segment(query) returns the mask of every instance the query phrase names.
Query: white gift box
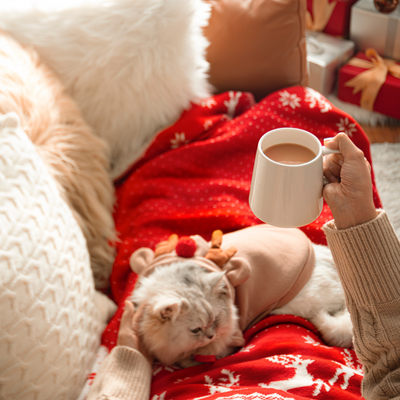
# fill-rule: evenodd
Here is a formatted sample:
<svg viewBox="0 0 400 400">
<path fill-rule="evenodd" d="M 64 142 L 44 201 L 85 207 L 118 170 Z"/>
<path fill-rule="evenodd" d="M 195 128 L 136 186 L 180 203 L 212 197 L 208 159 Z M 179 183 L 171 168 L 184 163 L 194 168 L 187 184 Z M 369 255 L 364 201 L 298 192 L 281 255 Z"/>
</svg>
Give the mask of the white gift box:
<svg viewBox="0 0 400 400">
<path fill-rule="evenodd" d="M 359 0 L 352 8 L 350 30 L 350 39 L 355 42 L 358 51 L 362 51 L 372 47 L 382 56 L 400 61 L 400 7 L 397 7 L 391 14 L 385 14 L 378 12 L 373 3 L 373 0 Z"/>
<path fill-rule="evenodd" d="M 338 71 L 341 66 L 354 54 L 355 48 L 354 42 L 331 36 L 323 33 L 311 31 L 307 31 L 306 37 L 307 45 L 307 60 L 309 75 L 309 87 L 313 88 L 325 96 L 329 95 L 333 91 Z"/>
</svg>

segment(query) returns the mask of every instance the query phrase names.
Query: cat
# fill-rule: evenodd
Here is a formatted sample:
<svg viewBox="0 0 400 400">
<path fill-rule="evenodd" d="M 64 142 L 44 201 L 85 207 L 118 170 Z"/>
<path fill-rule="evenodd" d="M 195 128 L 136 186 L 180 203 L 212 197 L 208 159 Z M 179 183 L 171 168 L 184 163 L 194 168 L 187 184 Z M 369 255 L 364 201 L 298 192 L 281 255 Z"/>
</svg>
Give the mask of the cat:
<svg viewBox="0 0 400 400">
<path fill-rule="evenodd" d="M 160 362 L 166 365 L 176 364 L 182 368 L 200 364 L 202 360 L 194 355 L 213 355 L 218 359 L 233 353 L 237 347 L 243 346 L 244 342 L 240 327 L 240 311 L 233 302 L 224 278 L 226 271 L 210 272 L 194 260 L 176 261 L 159 265 L 149 275 L 140 277 L 131 299 L 136 307 L 145 304 L 142 320 L 139 325 L 139 332 L 146 347 Z M 290 314 L 305 318 L 314 324 L 327 344 L 342 347 L 351 347 L 353 334 L 350 316 L 345 304 L 344 292 L 330 251 L 327 247 L 310 243 L 315 253 L 315 264 L 309 279 L 293 298 L 286 304 L 269 312 L 270 315 Z M 140 258 L 145 265 L 152 258 L 148 248 L 148 256 L 132 255 L 136 265 L 140 266 Z M 269 282 L 262 282 L 262 289 L 267 291 Z M 167 255 L 169 260 L 175 256 Z M 250 230 L 244 231 L 247 236 Z"/>
<path fill-rule="evenodd" d="M 146 347 L 160 362 L 166 365 L 178 364 L 181 368 L 199 364 L 191 357 L 195 354 L 212 354 L 220 358 L 224 357 L 234 352 L 235 348 L 244 345 L 244 340 L 238 324 L 238 311 L 230 297 L 226 286 L 223 280 L 224 272 L 211 272 L 192 261 L 183 261 L 156 268 L 150 276 L 141 278 L 133 293 L 132 300 L 135 306 L 146 303 L 140 325 L 140 334 Z"/>
</svg>

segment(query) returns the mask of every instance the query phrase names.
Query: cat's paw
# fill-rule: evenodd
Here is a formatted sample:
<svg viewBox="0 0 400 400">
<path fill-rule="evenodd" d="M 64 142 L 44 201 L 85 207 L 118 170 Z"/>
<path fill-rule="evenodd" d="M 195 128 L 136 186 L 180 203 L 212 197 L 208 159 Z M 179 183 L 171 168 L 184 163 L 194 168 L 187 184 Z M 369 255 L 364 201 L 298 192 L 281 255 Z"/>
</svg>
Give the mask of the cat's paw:
<svg viewBox="0 0 400 400">
<path fill-rule="evenodd" d="M 242 347 L 240 346 L 228 346 L 223 354 L 221 354 L 218 356 L 218 360 L 220 358 L 226 357 L 237 352 L 239 347 Z"/>
<path fill-rule="evenodd" d="M 204 363 L 195 360 L 194 357 L 190 357 L 179 361 L 175 364 L 179 367 L 182 368 L 182 369 L 200 365 Z"/>
<path fill-rule="evenodd" d="M 245 340 L 243 336 L 243 332 L 241 330 L 237 330 L 232 337 L 230 342 L 229 345 L 235 348 L 237 347 L 241 347 L 245 344 Z"/>
</svg>

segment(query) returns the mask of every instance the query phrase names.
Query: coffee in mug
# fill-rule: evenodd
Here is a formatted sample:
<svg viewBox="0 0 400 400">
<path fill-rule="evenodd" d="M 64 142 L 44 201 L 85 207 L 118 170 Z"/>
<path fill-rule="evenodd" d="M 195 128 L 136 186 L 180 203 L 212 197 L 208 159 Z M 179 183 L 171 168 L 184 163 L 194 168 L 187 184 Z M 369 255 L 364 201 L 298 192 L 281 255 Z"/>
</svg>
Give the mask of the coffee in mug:
<svg viewBox="0 0 400 400">
<path fill-rule="evenodd" d="M 304 130 L 293 128 L 279 128 L 266 133 L 259 141 L 256 154 L 249 199 L 250 208 L 257 217 L 264 222 L 280 227 L 298 227 L 306 225 L 314 221 L 320 215 L 323 205 L 323 155 L 340 152 L 322 146 L 319 140 L 311 133 Z"/>
<path fill-rule="evenodd" d="M 279 163 L 289 165 L 294 165 L 303 164 L 308 162 L 314 159 L 317 155 L 309 148 L 298 144 L 290 143 L 283 143 L 269 146 L 264 150 L 264 154 L 270 159 Z"/>
</svg>

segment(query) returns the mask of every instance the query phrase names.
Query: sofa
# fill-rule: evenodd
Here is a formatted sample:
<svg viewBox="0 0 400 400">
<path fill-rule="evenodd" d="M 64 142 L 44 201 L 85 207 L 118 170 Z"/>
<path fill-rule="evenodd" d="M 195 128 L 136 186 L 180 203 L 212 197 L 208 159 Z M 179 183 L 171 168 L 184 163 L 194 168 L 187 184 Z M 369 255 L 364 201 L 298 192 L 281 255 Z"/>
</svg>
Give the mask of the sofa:
<svg viewBox="0 0 400 400">
<path fill-rule="evenodd" d="M 85 399 L 102 360 L 115 345 L 124 302 L 133 292 L 137 277 L 128 264 L 130 255 L 140 247 L 153 247 L 173 233 L 183 236 L 198 234 L 209 240 L 214 229 L 229 232 L 260 223 L 248 207 L 248 197 L 257 141 L 268 130 L 289 125 L 308 130 L 322 140 L 344 130 L 371 162 L 368 138 L 354 119 L 307 86 L 305 35 L 306 0 L 135 0 L 74 0 L 69 5 L 36 3 L 20 8 L 11 4 L 0 4 L 0 28 L 24 46 L 31 46 L 62 83 L 68 96 L 75 102 L 87 124 L 109 149 L 109 183 L 113 182 L 114 189 L 104 186 L 115 198 L 114 207 L 101 211 L 113 218 L 115 236 L 101 245 L 115 248 L 107 284 L 96 289 L 92 273 L 93 257 L 87 234 L 93 221 L 78 222 L 76 206 L 69 201 L 68 192 L 60 195 L 60 181 L 38 151 L 39 144 L 29 137 L 19 115 L 10 112 L 0 117 L 0 217 L 2 226 L 0 239 L 1 303 L 0 352 L 5 355 L 0 361 L 0 399 Z M 350 399 L 361 398 L 362 367 L 353 350 L 327 346 L 310 322 L 296 316 L 268 316 L 243 333 L 247 342 L 239 352 L 218 361 L 183 370 L 158 364 L 154 366 L 151 399 Z M 327 244 L 320 227 L 333 216 L 325 203 L 321 217 L 302 229 L 315 244 Z M 374 185 L 374 205 L 380 206 L 379 196 Z M 82 156 L 91 144 L 89 140 L 81 149 Z M 91 190 L 90 178 L 85 187 Z"/>
</svg>

